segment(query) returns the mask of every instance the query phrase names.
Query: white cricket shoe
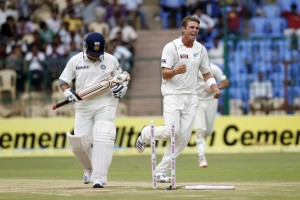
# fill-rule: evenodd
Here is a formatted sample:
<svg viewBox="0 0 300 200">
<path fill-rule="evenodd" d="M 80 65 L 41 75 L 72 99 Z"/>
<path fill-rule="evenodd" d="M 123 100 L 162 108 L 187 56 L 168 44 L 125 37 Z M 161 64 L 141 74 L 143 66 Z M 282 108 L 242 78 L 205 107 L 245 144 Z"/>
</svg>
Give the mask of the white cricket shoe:
<svg viewBox="0 0 300 200">
<path fill-rule="evenodd" d="M 157 182 L 162 183 L 170 183 L 171 181 L 171 177 L 170 177 L 165 173 L 157 173 L 156 177 L 157 181 Z"/>
<path fill-rule="evenodd" d="M 202 168 L 207 168 L 208 166 L 207 160 L 206 160 L 205 156 L 204 156 L 200 158 L 199 161 L 199 167 Z"/>
<path fill-rule="evenodd" d="M 139 153 L 142 153 L 144 151 L 145 147 L 145 145 L 142 141 L 142 135 L 140 135 L 137 139 L 136 144 L 136 148 Z"/>
<path fill-rule="evenodd" d="M 99 179 L 95 179 L 93 182 L 93 188 L 104 188 L 104 186 L 103 185 Z"/>
<path fill-rule="evenodd" d="M 92 172 L 92 170 L 86 169 L 85 168 L 83 175 L 83 183 L 85 184 L 89 184 L 91 180 Z"/>
<path fill-rule="evenodd" d="M 142 153 L 147 145 L 151 142 L 145 139 L 143 139 L 143 135 L 145 135 L 145 132 L 148 131 L 149 131 L 150 126 L 144 126 L 141 131 L 141 135 L 137 138 L 136 143 L 136 148 L 139 153 Z"/>
</svg>

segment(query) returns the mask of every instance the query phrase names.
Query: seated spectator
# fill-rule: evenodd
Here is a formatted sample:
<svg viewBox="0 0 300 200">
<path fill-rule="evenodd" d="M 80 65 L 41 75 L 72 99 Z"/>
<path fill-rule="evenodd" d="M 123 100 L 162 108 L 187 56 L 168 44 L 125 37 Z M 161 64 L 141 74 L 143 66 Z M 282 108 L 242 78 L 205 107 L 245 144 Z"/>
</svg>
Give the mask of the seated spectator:
<svg viewBox="0 0 300 200">
<path fill-rule="evenodd" d="M 34 28 L 33 23 L 26 18 L 24 17 L 20 17 L 18 20 L 17 24 L 16 27 L 17 25 L 17 30 L 18 38 L 22 38 L 26 35 L 31 34 L 34 32 Z"/>
<path fill-rule="evenodd" d="M 121 2 L 125 8 L 127 17 L 129 18 L 129 24 L 135 28 L 137 29 L 135 22 L 136 19 L 140 18 L 140 24 L 142 29 L 148 29 L 147 21 L 146 20 L 146 16 L 144 11 L 141 7 L 143 3 L 143 0 L 121 0 Z"/>
<path fill-rule="evenodd" d="M 17 39 L 18 39 L 17 31 L 17 27 L 15 23 L 15 19 L 11 16 L 8 16 L 6 19 L 6 21 L 3 25 L 2 23 L 1 30 L 1 37 L 5 38 L 3 39 L 8 39 L 8 38 L 16 40 Z"/>
<path fill-rule="evenodd" d="M 40 27 L 39 32 L 41 38 L 43 42 L 47 44 L 52 43 L 54 35 L 55 35 L 55 32 L 51 29 L 50 29 L 46 23 L 47 22 L 41 21 L 39 24 Z"/>
<path fill-rule="evenodd" d="M 47 60 L 46 64 L 47 68 L 45 71 L 46 76 L 44 81 L 46 86 L 45 90 L 51 92 L 51 85 L 53 81 L 59 78 L 59 76 L 63 70 L 65 65 L 64 59 L 67 54 L 67 52 L 63 44 L 61 44 L 60 38 L 59 36 L 55 36 L 52 44 L 49 44 L 46 52 Z"/>
<path fill-rule="evenodd" d="M 51 12 L 51 17 L 46 20 L 46 24 L 48 25 L 49 29 L 51 29 L 56 35 L 57 33 L 61 27 L 61 16 L 59 15 L 59 11 L 56 9 L 52 9 Z"/>
<path fill-rule="evenodd" d="M 200 8 L 196 8 L 194 12 L 193 16 L 199 19 L 200 21 L 200 26 L 199 33 L 197 39 L 197 40 L 201 39 L 203 41 L 204 39 L 204 41 L 208 40 L 208 39 L 214 30 L 215 22 L 215 20 L 209 16 L 204 13 L 203 12 Z"/>
<path fill-rule="evenodd" d="M 223 42 L 220 37 L 215 37 L 213 40 L 213 45 L 208 50 L 208 54 L 211 62 L 214 63 L 219 66 L 223 67 L 224 65 L 224 47 Z"/>
<path fill-rule="evenodd" d="M 44 53 L 39 50 L 39 46 L 35 43 L 34 42 L 31 46 L 31 51 L 27 52 L 25 55 L 25 66 L 29 73 L 29 88 L 33 91 L 42 91 L 42 90 L 44 87 L 43 83 L 45 67 L 45 61 L 46 57 Z"/>
<path fill-rule="evenodd" d="M 45 52 L 47 45 L 42 39 L 41 36 L 38 31 L 34 31 L 33 34 L 33 42 L 27 45 L 32 45 L 33 43 L 38 46 L 40 51 Z"/>
<path fill-rule="evenodd" d="M 61 41 L 60 36 L 58 35 L 54 35 L 53 40 L 53 42 L 48 44 L 47 45 L 45 53 L 47 57 L 48 57 L 54 54 L 57 55 L 58 55 L 63 57 L 67 55 L 67 50 Z"/>
<path fill-rule="evenodd" d="M 75 10 L 70 10 L 68 16 L 63 17 L 62 22 L 63 24 L 67 23 L 68 25 L 68 30 L 71 32 L 78 32 L 82 33 L 84 29 L 84 25 L 82 19 L 76 16 Z"/>
<path fill-rule="evenodd" d="M 23 92 L 24 92 L 25 80 L 26 82 L 27 75 L 24 70 L 23 56 L 24 56 L 20 45 L 14 45 L 12 50 L 11 54 L 8 55 L 6 59 L 6 68 L 15 70 L 17 73 L 17 79 L 16 88 L 18 93 Z"/>
<path fill-rule="evenodd" d="M 78 53 L 81 52 L 82 49 L 77 47 L 76 43 L 73 39 L 70 44 L 70 47 L 67 51 L 67 57 L 66 59 L 67 61 L 72 57 Z"/>
<path fill-rule="evenodd" d="M 107 41 L 109 41 L 109 33 L 110 29 L 108 24 L 105 20 L 104 22 L 104 16 L 102 15 L 100 15 L 96 17 L 96 21 L 94 21 L 88 24 L 87 28 L 88 30 L 88 32 L 97 32 L 102 34 L 106 40 Z"/>
<path fill-rule="evenodd" d="M 250 102 L 249 100 L 250 109 L 254 115 L 256 111 L 262 111 L 266 114 L 270 113 L 271 105 L 271 101 L 270 101 L 273 96 L 273 86 L 271 82 L 271 81 L 264 79 L 263 75 L 264 75 L 262 72 L 258 72 L 258 79 L 253 81 L 250 85 L 249 92 Z"/>
<path fill-rule="evenodd" d="M 163 29 L 174 28 L 179 28 L 181 27 L 182 13 L 182 9 L 183 9 L 185 5 L 185 1 L 183 0 L 160 0 L 161 15 L 162 21 L 162 27 Z M 170 20 L 171 24 L 169 22 Z"/>
<path fill-rule="evenodd" d="M 219 21 L 222 21 L 222 13 L 220 4 L 219 0 L 206 0 L 202 1 L 196 1 L 198 5 L 196 6 L 202 9 L 204 13 L 214 19 L 216 23 L 223 23 Z"/>
<path fill-rule="evenodd" d="M 122 17 L 126 17 L 126 12 L 125 8 L 123 4 L 121 4 L 119 0 L 113 0 L 109 2 L 108 2 L 105 8 L 106 10 L 105 20 L 109 25 L 111 30 L 115 25 L 116 27 L 116 22 L 118 18 Z"/>
<path fill-rule="evenodd" d="M 229 11 L 227 11 L 227 20 L 228 34 L 235 36 L 239 36 L 244 33 L 241 32 L 241 26 L 243 18 L 244 10 L 242 6 L 241 6 L 236 2 L 234 2 L 231 6 Z"/>
<path fill-rule="evenodd" d="M 129 50 L 134 54 L 134 44 L 138 37 L 136 30 L 131 26 L 127 24 L 124 18 L 119 18 L 117 21 L 117 26 L 115 27 L 111 30 L 109 38 L 112 39 L 118 38 L 121 39 L 121 40 L 123 44 L 125 43 Z M 122 34 L 118 36 L 119 33 L 121 33 Z M 120 36 L 121 38 L 119 38 Z"/>
<path fill-rule="evenodd" d="M 103 7 L 102 6 L 99 0 L 82 0 L 82 2 L 83 3 L 79 4 L 77 16 L 79 19 L 80 17 L 82 21 L 84 26 L 83 32 L 86 34 L 89 23 L 96 21 L 97 14 L 99 17 L 99 12 L 102 18 L 105 14 L 105 8 Z M 73 31 L 72 28 L 71 30 Z"/>
<path fill-rule="evenodd" d="M 131 59 L 132 61 L 132 53 L 125 47 L 121 45 L 121 41 L 119 39 L 115 38 L 116 39 L 111 40 L 109 45 L 108 48 L 108 52 L 116 57 L 118 60 L 122 69 L 122 70 L 126 71 L 130 73 L 132 68 L 131 63 L 132 65 Z"/>
<path fill-rule="evenodd" d="M 51 17 L 51 10 L 53 6 L 53 1 L 47 0 L 42 0 L 44 1 L 39 1 L 38 5 L 37 5 L 36 9 L 32 10 L 32 13 L 30 13 L 30 17 L 32 21 L 36 23 L 40 23 L 41 21 L 45 21 L 49 18 Z"/>
<path fill-rule="evenodd" d="M 76 44 L 76 46 L 78 49 L 82 47 L 82 35 L 78 32 L 70 31 L 69 28 L 69 24 L 66 22 L 65 21 L 62 25 L 62 27 L 59 31 L 58 34 L 60 37 L 61 41 L 65 47 L 65 49 L 69 49 L 72 41 L 74 41 Z"/>
<path fill-rule="evenodd" d="M 73 4 L 73 0 L 65 0 L 66 4 L 65 8 L 62 10 L 61 14 L 62 16 L 61 15 L 62 20 L 63 18 L 68 16 L 70 12 L 74 12 L 73 11 L 77 14 L 79 13 L 79 10 L 77 4 L 76 6 L 74 2 Z"/>
<path fill-rule="evenodd" d="M 287 37 L 291 37 L 293 35 L 298 35 L 296 36 L 300 37 L 300 14 L 298 13 L 297 12 L 297 4 L 291 4 L 291 10 L 289 11 L 283 11 L 281 14 L 281 16 L 285 18 L 287 22 L 287 27 L 284 31 L 284 35 Z"/>
<path fill-rule="evenodd" d="M 19 15 L 18 11 L 13 7 L 13 4 L 5 4 L 8 2 L 5 0 L 1 0 L 0 3 L 0 28 L 2 24 L 4 24 L 7 19 L 8 15 L 9 16 L 13 17 L 15 21 L 18 19 Z"/>
</svg>

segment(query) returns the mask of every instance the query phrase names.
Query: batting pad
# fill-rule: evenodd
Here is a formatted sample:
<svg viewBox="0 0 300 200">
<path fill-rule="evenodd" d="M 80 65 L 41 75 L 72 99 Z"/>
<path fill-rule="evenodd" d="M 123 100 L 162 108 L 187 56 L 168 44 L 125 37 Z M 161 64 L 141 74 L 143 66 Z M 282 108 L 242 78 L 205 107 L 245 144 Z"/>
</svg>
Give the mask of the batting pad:
<svg viewBox="0 0 300 200">
<path fill-rule="evenodd" d="M 100 184 L 105 185 L 107 182 L 107 176 L 110 165 L 113 157 L 114 143 L 115 138 L 116 134 L 116 129 L 115 125 L 111 122 L 105 121 L 96 121 L 94 125 L 93 134 L 94 138 L 92 156 L 93 176 L 95 180 L 97 179 L 102 183 Z"/>
<path fill-rule="evenodd" d="M 235 186 L 221 186 L 205 185 L 197 185 L 193 186 L 184 186 L 183 188 L 187 190 L 235 190 Z"/>
<path fill-rule="evenodd" d="M 78 136 L 72 135 L 68 133 L 68 139 L 72 150 L 75 156 L 85 170 L 86 169 L 92 170 L 92 166 L 91 161 L 92 157 L 91 153 L 91 140 L 88 135 L 80 135 Z"/>
</svg>

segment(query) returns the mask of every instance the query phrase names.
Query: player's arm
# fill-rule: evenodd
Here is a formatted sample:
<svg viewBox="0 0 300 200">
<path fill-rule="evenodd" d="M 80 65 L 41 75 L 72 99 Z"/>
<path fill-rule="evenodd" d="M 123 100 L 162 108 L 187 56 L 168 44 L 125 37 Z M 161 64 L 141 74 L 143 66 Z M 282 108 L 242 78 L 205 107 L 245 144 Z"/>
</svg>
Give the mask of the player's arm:
<svg viewBox="0 0 300 200">
<path fill-rule="evenodd" d="M 64 91 L 69 88 L 70 88 L 70 85 L 66 82 L 60 79 L 59 78 L 60 89 L 61 87 L 62 91 Z"/>
<path fill-rule="evenodd" d="M 221 90 L 227 88 L 229 86 L 229 82 L 228 79 L 226 79 L 222 81 L 217 85 L 219 86 L 217 86 L 219 90 Z"/>
<path fill-rule="evenodd" d="M 181 74 L 186 72 L 186 65 L 181 65 L 178 67 L 173 69 L 165 68 L 167 67 L 162 67 L 162 75 L 163 79 L 170 79 L 177 75 L 177 74 Z"/>
<path fill-rule="evenodd" d="M 219 98 L 220 94 L 221 96 L 221 93 L 218 87 L 215 79 L 212 75 L 210 71 L 209 72 L 202 74 L 205 81 L 209 88 L 211 88 L 214 92 L 214 98 L 217 98 L 215 99 Z"/>
<path fill-rule="evenodd" d="M 76 91 L 73 91 L 70 87 L 68 83 L 60 79 L 59 78 L 60 87 L 62 90 L 64 94 L 67 98 L 69 101 L 70 102 L 79 102 L 81 99 L 81 97 L 74 92 Z"/>
</svg>

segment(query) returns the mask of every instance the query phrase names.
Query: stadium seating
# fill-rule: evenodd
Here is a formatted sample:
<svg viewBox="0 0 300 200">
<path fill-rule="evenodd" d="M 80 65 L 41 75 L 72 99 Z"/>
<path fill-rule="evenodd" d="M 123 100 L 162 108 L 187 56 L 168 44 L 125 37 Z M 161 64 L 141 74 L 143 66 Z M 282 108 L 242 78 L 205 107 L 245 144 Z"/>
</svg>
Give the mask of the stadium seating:
<svg viewBox="0 0 300 200">
<path fill-rule="evenodd" d="M 255 38 L 259 37 L 261 38 L 267 36 L 267 18 L 259 16 L 255 17 L 254 17 L 249 20 L 249 29 L 250 27 L 249 37 L 255 37 Z"/>
<path fill-rule="evenodd" d="M 280 15 L 280 11 L 279 7 L 275 4 L 266 4 L 262 6 L 262 9 L 265 14 L 266 17 L 268 18 L 279 17 Z"/>
<path fill-rule="evenodd" d="M 4 92 L 8 92 L 9 93 L 11 98 L 13 102 L 16 100 L 16 85 L 17 75 L 16 71 L 9 69 L 3 69 L 5 70 L 0 70 L 0 100 L 3 100 L 3 94 Z"/>
<path fill-rule="evenodd" d="M 268 34 L 266 34 L 270 37 L 282 37 L 284 36 L 283 32 L 286 27 L 287 27 L 286 20 L 284 18 L 278 17 L 268 17 L 266 21 L 268 28 L 267 26 Z"/>
</svg>

